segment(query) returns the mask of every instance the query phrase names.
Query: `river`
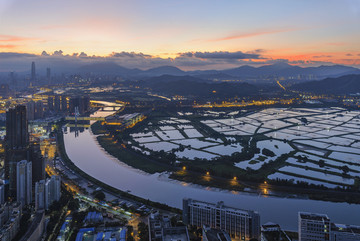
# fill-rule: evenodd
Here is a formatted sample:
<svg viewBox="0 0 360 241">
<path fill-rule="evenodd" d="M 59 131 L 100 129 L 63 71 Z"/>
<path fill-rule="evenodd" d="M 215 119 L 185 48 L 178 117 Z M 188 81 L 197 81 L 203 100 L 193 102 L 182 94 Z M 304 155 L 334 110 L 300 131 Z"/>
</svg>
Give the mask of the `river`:
<svg viewBox="0 0 360 241">
<path fill-rule="evenodd" d="M 359 224 L 359 205 L 352 204 L 289 198 L 266 197 L 257 195 L 239 192 L 232 192 L 175 181 L 167 178 L 167 174 L 154 174 L 150 175 L 141 171 L 128 166 L 110 155 L 98 144 L 96 138 L 89 129 L 86 129 L 77 136 L 72 132 L 68 131 L 64 135 L 64 141 L 67 154 L 76 166 L 91 176 L 107 184 L 124 191 L 130 190 L 131 194 L 182 209 L 182 198 L 190 198 L 214 203 L 220 201 L 224 201 L 226 205 L 244 209 L 255 210 L 259 212 L 262 224 L 270 221 L 280 224 L 284 229 L 291 230 L 297 230 L 298 211 L 314 212 L 327 214 L 332 221 L 338 223 L 355 224 Z M 105 112 L 99 111 L 93 116 L 106 116 L 113 112 Z"/>
</svg>

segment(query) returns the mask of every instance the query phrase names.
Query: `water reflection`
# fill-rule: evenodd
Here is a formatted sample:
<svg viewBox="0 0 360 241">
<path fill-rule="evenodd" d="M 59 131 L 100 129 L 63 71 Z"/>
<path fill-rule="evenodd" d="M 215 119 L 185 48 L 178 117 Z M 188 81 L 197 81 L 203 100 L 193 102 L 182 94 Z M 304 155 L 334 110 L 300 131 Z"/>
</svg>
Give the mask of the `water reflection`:
<svg viewBox="0 0 360 241">
<path fill-rule="evenodd" d="M 64 134 L 64 138 L 66 150 L 69 157 L 79 168 L 95 178 L 107 184 L 124 191 L 131 190 L 132 194 L 148 199 L 176 207 L 181 208 L 183 198 L 191 198 L 215 203 L 219 201 L 224 201 L 226 205 L 259 211 L 262 224 L 271 221 L 281 224 L 286 229 L 297 230 L 297 215 L 298 211 L 305 211 L 322 213 L 326 213 L 336 222 L 343 223 L 358 224 L 357 215 L 353 214 L 358 212 L 359 205 L 351 205 L 344 203 L 336 203 L 298 199 L 291 199 L 270 197 L 266 197 L 239 192 L 224 191 L 219 189 L 189 184 L 172 180 L 168 178 L 168 174 L 156 174 L 150 175 L 130 167 L 111 156 L 100 147 L 90 129 L 85 129 L 75 138 L 73 133 L 68 132 Z M 109 115 L 109 112 L 103 113 L 97 112 L 96 115 L 100 116 Z M 262 194 L 268 194 L 269 189 L 265 186 Z M 202 176 L 204 178 L 211 178 L 210 174 Z"/>
</svg>

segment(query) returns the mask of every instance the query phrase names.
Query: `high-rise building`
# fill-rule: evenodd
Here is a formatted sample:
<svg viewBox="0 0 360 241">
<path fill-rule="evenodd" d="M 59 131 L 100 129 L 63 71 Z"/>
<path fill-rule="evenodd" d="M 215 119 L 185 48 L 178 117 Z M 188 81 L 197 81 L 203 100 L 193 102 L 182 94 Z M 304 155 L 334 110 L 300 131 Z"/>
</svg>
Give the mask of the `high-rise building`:
<svg viewBox="0 0 360 241">
<path fill-rule="evenodd" d="M 33 101 L 28 101 L 30 102 L 26 103 L 27 119 L 30 121 L 35 119 L 35 102 Z"/>
<path fill-rule="evenodd" d="M 35 209 L 38 210 L 44 210 L 46 208 L 45 203 L 45 180 L 41 180 L 38 182 L 36 182 L 35 187 Z"/>
<path fill-rule="evenodd" d="M 80 114 L 82 114 L 89 110 L 90 104 L 90 99 L 88 96 L 84 96 L 82 97 L 74 97 L 70 98 L 69 105 L 69 109 L 70 113 L 75 113 L 75 108 L 77 107 Z"/>
<path fill-rule="evenodd" d="M 360 241 L 360 226 L 341 224 L 331 223 L 330 218 L 326 214 L 322 214 L 303 212 L 299 212 L 298 217 L 298 225 L 299 241 L 324 241 L 328 240 L 333 241 Z"/>
<path fill-rule="evenodd" d="M 41 145 L 37 142 L 33 142 L 30 147 L 29 154 L 29 159 L 32 163 L 32 182 L 35 183 L 41 180 L 45 179 L 45 161 L 41 153 L 40 146 Z"/>
<path fill-rule="evenodd" d="M 8 188 L 7 197 L 16 198 L 17 182 L 17 163 L 28 158 L 28 146 L 29 142 L 28 131 L 28 126 L 26 112 L 26 107 L 20 105 L 8 110 L 6 114 L 6 143 L 5 166 L 5 179 L 8 180 L 9 185 Z"/>
<path fill-rule="evenodd" d="M 25 160 L 23 160 L 17 163 L 17 201 L 24 205 L 30 204 L 32 201 L 32 163 Z"/>
<path fill-rule="evenodd" d="M 19 105 L 14 108 L 10 109 L 6 112 L 6 139 L 7 147 L 11 149 L 27 148 L 29 139 L 28 136 L 28 125 L 26 112 L 26 107 L 22 105 Z"/>
<path fill-rule="evenodd" d="M 38 100 L 35 104 L 35 113 L 34 115 L 35 119 L 42 119 L 44 116 L 44 111 L 43 102 L 39 100 L 39 102 Z"/>
<path fill-rule="evenodd" d="M 194 225 L 198 227 L 202 227 L 206 225 L 212 228 L 223 230 L 229 233 L 230 237 L 234 239 L 249 240 L 253 238 L 258 239 L 260 238 L 260 217 L 258 212 L 239 209 L 225 206 L 223 202 L 219 202 L 215 204 L 189 199 L 183 199 L 183 222 L 188 225 Z"/>
<path fill-rule="evenodd" d="M 36 73 L 35 62 L 32 62 L 31 67 L 31 82 L 35 82 L 36 80 Z"/>
<path fill-rule="evenodd" d="M 54 109 L 54 97 L 53 96 L 49 96 L 48 99 L 47 103 L 48 109 L 49 111 L 53 111 Z"/>
<path fill-rule="evenodd" d="M 46 70 L 46 77 L 49 85 L 51 82 L 51 70 L 52 69 L 48 68 Z"/>
<path fill-rule="evenodd" d="M 2 183 L 0 186 L 0 206 L 5 203 L 5 187 Z"/>
<path fill-rule="evenodd" d="M 43 105 L 42 101 L 36 101 L 38 102 L 30 101 L 26 104 L 27 116 L 27 118 L 29 121 L 43 118 Z"/>
<path fill-rule="evenodd" d="M 55 201 L 59 201 L 61 196 L 61 178 L 58 176 L 54 175 L 50 177 L 52 178 L 48 178 L 45 183 L 45 206 L 47 210 L 51 204 Z"/>
<path fill-rule="evenodd" d="M 61 110 L 65 112 L 69 109 L 68 108 L 67 97 L 65 96 L 61 96 Z"/>
<path fill-rule="evenodd" d="M 54 110 L 57 112 L 61 111 L 61 100 L 59 95 L 55 95 L 54 102 Z"/>
<path fill-rule="evenodd" d="M 324 214 L 320 214 L 304 212 L 299 212 L 298 217 L 298 225 L 299 241 L 323 241 L 330 240 L 330 233 L 331 229 L 330 220 L 328 216 Z"/>
<path fill-rule="evenodd" d="M 17 87 L 17 83 L 16 79 L 15 74 L 14 72 L 10 72 L 10 78 L 11 84 L 15 87 Z"/>
</svg>

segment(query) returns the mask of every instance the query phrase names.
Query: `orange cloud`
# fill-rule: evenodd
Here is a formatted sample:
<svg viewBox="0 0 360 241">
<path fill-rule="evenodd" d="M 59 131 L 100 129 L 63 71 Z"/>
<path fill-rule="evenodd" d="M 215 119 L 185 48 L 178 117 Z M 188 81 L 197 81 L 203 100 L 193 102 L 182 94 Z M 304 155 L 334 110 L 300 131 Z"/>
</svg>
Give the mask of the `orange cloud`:
<svg viewBox="0 0 360 241">
<path fill-rule="evenodd" d="M 300 30 L 298 29 L 280 29 L 278 30 L 267 30 L 254 32 L 246 33 L 242 33 L 236 34 L 221 38 L 213 39 L 207 41 L 211 42 L 224 41 L 236 39 L 246 38 L 259 36 L 264 35 L 279 33 L 295 31 Z"/>
<path fill-rule="evenodd" d="M 23 41 L 34 40 L 33 38 L 29 38 L 16 36 L 8 35 L 0 35 L 0 42 L 18 42 Z"/>
<path fill-rule="evenodd" d="M 0 45 L 0 49 L 13 49 L 19 46 L 15 45 Z"/>
</svg>

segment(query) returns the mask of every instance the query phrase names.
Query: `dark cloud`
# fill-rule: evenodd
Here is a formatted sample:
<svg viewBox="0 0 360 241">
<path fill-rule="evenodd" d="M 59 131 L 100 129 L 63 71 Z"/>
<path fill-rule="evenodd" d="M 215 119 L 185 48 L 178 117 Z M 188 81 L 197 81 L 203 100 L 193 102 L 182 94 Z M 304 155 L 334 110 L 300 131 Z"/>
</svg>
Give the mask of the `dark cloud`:
<svg viewBox="0 0 360 241">
<path fill-rule="evenodd" d="M 32 54 L 23 53 L 7 52 L 0 52 L 0 58 L 16 58 L 31 57 L 35 57 L 38 55 Z"/>
<path fill-rule="evenodd" d="M 87 57 L 88 55 L 86 53 L 82 52 L 81 51 L 80 55 L 77 56 L 81 58 L 83 57 Z"/>
<path fill-rule="evenodd" d="M 39 73 L 45 73 L 46 68 L 50 67 L 54 73 L 65 73 L 75 71 L 81 66 L 97 62 L 112 62 L 124 67 L 146 69 L 162 66 L 174 66 L 185 69 L 190 70 L 222 69 L 238 67 L 242 65 L 250 65 L 257 66 L 278 63 L 286 63 L 294 65 L 307 66 L 317 66 L 321 64 L 333 64 L 329 62 L 315 61 L 318 56 L 314 56 L 312 60 L 302 60 L 290 61 L 287 59 L 273 59 L 269 57 L 264 58 L 262 54 L 266 50 L 257 49 L 250 52 L 243 52 L 239 51 L 235 52 L 192 52 L 178 53 L 176 57 L 172 58 L 163 58 L 141 53 L 131 52 L 114 52 L 107 56 L 91 56 L 83 52 L 80 53 L 66 54 L 59 50 L 51 54 L 44 51 L 39 55 L 9 52 L 0 53 L 0 72 L 13 71 L 20 71 L 29 72 L 31 67 L 31 62 L 35 61 Z M 318 58 L 332 57 L 328 55 L 319 55 Z"/>
<path fill-rule="evenodd" d="M 147 55 L 142 53 L 128 52 L 123 52 L 125 51 L 118 53 L 114 52 L 109 56 L 111 57 L 122 58 L 127 57 L 134 58 L 138 57 L 145 58 L 149 58 L 153 57 L 151 55 Z"/>
<path fill-rule="evenodd" d="M 353 54 L 349 53 L 347 54 L 345 55 L 350 57 L 351 56 L 353 56 Z"/>
<path fill-rule="evenodd" d="M 193 53 L 191 52 L 186 52 L 184 53 L 179 53 L 177 54 L 181 57 L 187 57 L 189 58 L 193 57 Z"/>
<path fill-rule="evenodd" d="M 248 54 L 261 54 L 266 52 L 266 50 L 262 49 L 254 49 L 256 50 L 245 52 Z"/>
<path fill-rule="evenodd" d="M 330 58 L 334 56 L 329 55 L 319 55 L 317 56 L 311 56 L 314 58 Z"/>
<path fill-rule="evenodd" d="M 63 56 L 63 51 L 61 50 L 57 50 L 59 51 L 53 51 L 55 52 L 51 55 L 54 56 Z"/>
<path fill-rule="evenodd" d="M 41 54 L 41 56 L 51 56 L 45 51 L 44 50 Z"/>
<path fill-rule="evenodd" d="M 204 59 L 259 59 L 261 58 L 260 54 L 252 53 L 244 53 L 240 51 L 234 52 L 221 51 L 217 51 L 215 52 L 191 52 L 183 53 L 179 56 L 184 57 L 190 57 Z"/>
</svg>

